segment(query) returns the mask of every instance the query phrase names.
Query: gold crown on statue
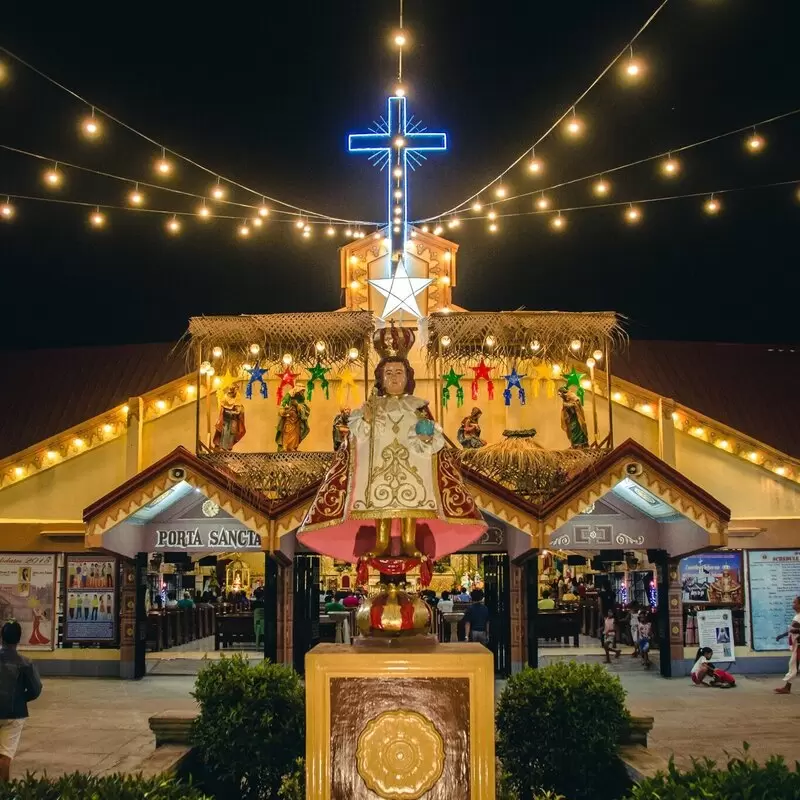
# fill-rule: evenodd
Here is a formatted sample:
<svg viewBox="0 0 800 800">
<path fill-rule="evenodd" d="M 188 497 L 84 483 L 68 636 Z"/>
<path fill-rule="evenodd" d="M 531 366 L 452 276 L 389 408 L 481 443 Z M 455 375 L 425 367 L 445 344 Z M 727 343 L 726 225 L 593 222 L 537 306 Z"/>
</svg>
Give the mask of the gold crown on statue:
<svg viewBox="0 0 800 800">
<path fill-rule="evenodd" d="M 381 359 L 388 358 L 406 358 L 415 341 L 415 336 L 412 329 L 399 327 L 392 323 L 387 327 L 380 328 L 373 334 L 373 344 Z"/>
</svg>

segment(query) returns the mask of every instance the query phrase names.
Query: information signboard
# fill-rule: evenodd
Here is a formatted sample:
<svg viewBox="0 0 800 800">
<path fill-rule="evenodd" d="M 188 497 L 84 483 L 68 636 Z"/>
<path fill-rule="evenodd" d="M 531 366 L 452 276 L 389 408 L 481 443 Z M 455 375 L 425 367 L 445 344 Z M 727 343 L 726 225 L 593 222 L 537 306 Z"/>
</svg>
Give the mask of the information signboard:
<svg viewBox="0 0 800 800">
<path fill-rule="evenodd" d="M 763 551 L 748 551 L 748 562 L 752 648 L 757 651 L 789 650 L 788 638 L 784 638 L 780 642 L 776 642 L 776 636 L 786 631 L 793 617 L 792 602 L 800 592 L 800 550 L 767 550 Z"/>
</svg>

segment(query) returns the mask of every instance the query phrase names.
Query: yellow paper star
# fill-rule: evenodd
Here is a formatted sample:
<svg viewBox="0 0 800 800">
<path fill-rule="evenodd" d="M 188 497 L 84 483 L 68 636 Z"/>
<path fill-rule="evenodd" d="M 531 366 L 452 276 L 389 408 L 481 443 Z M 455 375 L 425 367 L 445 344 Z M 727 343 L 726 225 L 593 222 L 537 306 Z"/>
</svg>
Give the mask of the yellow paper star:
<svg viewBox="0 0 800 800">
<path fill-rule="evenodd" d="M 224 396 L 225 391 L 236 382 L 242 378 L 235 378 L 228 369 L 225 374 L 220 377 L 219 383 L 216 388 L 217 398 L 221 401 Z"/>
<path fill-rule="evenodd" d="M 351 402 L 351 388 L 356 391 L 356 384 L 355 375 L 349 365 L 345 366 L 338 376 L 337 399 L 340 406 Z"/>
</svg>

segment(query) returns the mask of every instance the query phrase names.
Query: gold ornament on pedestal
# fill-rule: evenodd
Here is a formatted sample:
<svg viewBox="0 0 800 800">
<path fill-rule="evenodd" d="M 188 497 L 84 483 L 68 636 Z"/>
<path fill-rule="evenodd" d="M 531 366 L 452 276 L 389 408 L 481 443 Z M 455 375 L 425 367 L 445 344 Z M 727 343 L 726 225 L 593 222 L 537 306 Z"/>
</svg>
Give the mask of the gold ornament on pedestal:
<svg viewBox="0 0 800 800">
<path fill-rule="evenodd" d="M 390 583 L 381 585 L 379 594 L 367 600 L 359 607 L 356 618 L 358 629 L 364 636 L 399 636 L 423 634 L 430 630 L 431 618 L 431 609 L 419 596 L 405 592 L 405 584 Z"/>
</svg>

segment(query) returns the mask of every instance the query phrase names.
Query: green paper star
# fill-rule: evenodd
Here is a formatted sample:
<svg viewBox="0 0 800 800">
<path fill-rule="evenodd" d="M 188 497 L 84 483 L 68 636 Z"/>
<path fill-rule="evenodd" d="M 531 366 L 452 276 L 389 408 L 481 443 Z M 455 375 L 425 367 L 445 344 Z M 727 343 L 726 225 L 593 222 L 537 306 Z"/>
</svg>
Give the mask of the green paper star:
<svg viewBox="0 0 800 800">
<path fill-rule="evenodd" d="M 454 368 L 451 367 L 450 371 L 446 374 L 441 377 L 445 382 L 444 390 L 450 387 L 460 388 L 460 381 L 463 377 L 463 374 L 459 374 L 455 373 Z"/>
<path fill-rule="evenodd" d="M 584 403 L 585 392 L 581 384 L 581 380 L 585 377 L 585 373 L 578 373 L 574 367 L 573 368 L 570 373 L 563 376 L 566 382 L 566 386 L 576 386 L 576 393 L 579 398 L 582 406 Z"/>
<path fill-rule="evenodd" d="M 307 387 L 307 394 L 310 402 L 316 380 L 320 381 L 320 387 L 325 393 L 326 398 L 328 398 L 328 390 L 329 384 L 326 375 L 331 369 L 324 367 L 319 360 L 316 364 L 308 369 L 310 376 Z"/>
</svg>

